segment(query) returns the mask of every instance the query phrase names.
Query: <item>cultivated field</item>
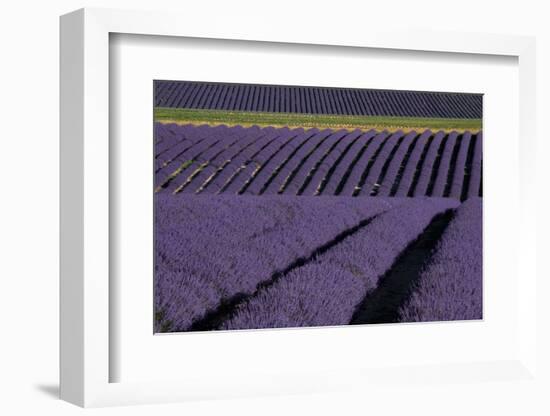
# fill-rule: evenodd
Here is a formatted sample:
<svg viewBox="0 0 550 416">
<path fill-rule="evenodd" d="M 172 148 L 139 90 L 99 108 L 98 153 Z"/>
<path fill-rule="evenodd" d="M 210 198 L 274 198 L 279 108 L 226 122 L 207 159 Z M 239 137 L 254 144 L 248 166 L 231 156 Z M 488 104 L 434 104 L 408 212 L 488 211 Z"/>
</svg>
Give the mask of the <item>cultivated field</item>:
<svg viewBox="0 0 550 416">
<path fill-rule="evenodd" d="M 157 332 L 226 329 L 241 329 L 460 319 L 479 319 L 481 315 L 481 235 L 479 227 L 481 204 L 477 196 L 462 204 L 453 198 L 325 197 L 260 196 L 242 197 L 233 195 L 176 197 L 165 193 L 158 196 L 155 223 L 157 233 L 155 299 Z M 406 275 L 398 269 L 404 267 L 410 273 Z M 418 287 L 409 298 L 410 287 Z M 427 267 L 420 272 L 418 265 Z"/>
<path fill-rule="evenodd" d="M 218 110 L 232 111 L 280 113 L 323 114 L 347 116 L 358 115 L 436 118 L 482 119 L 482 95 L 478 94 L 445 93 L 433 92 L 363 89 L 306 87 L 195 82 L 155 81 L 155 107 Z"/>
<path fill-rule="evenodd" d="M 482 95 L 468 94 L 185 82 L 155 81 L 154 181 L 155 215 L 155 332 L 178 332 L 475 319 L 482 319 Z"/>
<path fill-rule="evenodd" d="M 157 123 L 156 128 L 155 180 L 156 191 L 187 194 L 288 195 L 393 196 L 422 196 L 449 197 L 462 200 L 472 196 L 481 196 L 481 154 L 482 132 L 449 133 L 428 131 L 416 132 L 361 131 L 277 128 L 210 126 L 163 124 Z"/>
</svg>

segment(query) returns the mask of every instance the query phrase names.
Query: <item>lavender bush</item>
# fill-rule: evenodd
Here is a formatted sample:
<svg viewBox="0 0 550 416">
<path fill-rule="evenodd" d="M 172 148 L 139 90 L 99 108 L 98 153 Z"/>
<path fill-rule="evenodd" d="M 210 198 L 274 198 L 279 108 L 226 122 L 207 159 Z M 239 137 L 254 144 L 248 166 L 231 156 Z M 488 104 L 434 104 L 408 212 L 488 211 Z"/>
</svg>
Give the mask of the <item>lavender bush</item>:
<svg viewBox="0 0 550 416">
<path fill-rule="evenodd" d="M 429 140 L 433 133 L 429 130 L 427 130 L 422 133 L 418 139 L 410 156 L 404 171 L 395 196 L 399 197 L 403 197 L 407 196 L 412 187 L 415 176 L 418 174 L 417 170 L 419 167 L 421 157 L 429 143 Z"/>
<path fill-rule="evenodd" d="M 431 262 L 422 273 L 418 286 L 408 303 L 400 309 L 400 321 L 404 322 L 419 321 L 436 321 L 482 319 L 482 200 L 474 196 L 463 203 L 457 210 L 454 218 L 445 231 L 434 254 Z"/>
<path fill-rule="evenodd" d="M 378 193 L 379 196 L 389 196 L 397 179 L 398 174 L 401 169 L 402 165 L 407 154 L 418 134 L 414 131 L 407 134 L 403 140 L 400 146 L 398 146 L 385 174 L 384 179 L 380 186 Z"/>
<path fill-rule="evenodd" d="M 244 329 L 313 326 L 338 325 L 349 324 L 355 309 L 367 292 L 375 288 L 379 279 L 411 241 L 415 239 L 425 228 L 436 214 L 457 206 L 458 202 L 451 199 L 423 198 L 404 200 L 395 197 L 393 201 L 401 201 L 399 206 L 376 217 L 371 222 L 344 239 L 326 252 L 303 266 L 295 269 L 269 287 L 262 290 L 238 308 L 234 317 L 222 325 L 221 329 Z M 366 198 L 364 203 L 369 204 L 382 198 Z"/>
<path fill-rule="evenodd" d="M 439 131 L 434 136 L 427 153 L 424 159 L 422 168 L 414 192 L 413 197 L 428 195 L 428 189 L 432 177 L 432 173 L 434 169 L 436 160 L 438 156 L 441 146 L 445 137 L 445 132 Z"/>
<path fill-rule="evenodd" d="M 376 130 L 369 130 L 357 138 L 344 156 L 335 167 L 330 177 L 326 179 L 326 185 L 323 190 L 324 193 L 328 195 L 335 195 L 339 189 L 340 184 L 345 183 L 346 176 L 351 173 L 351 168 L 355 166 L 355 162 L 358 155 L 369 145 L 371 140 L 376 136 Z"/>
<path fill-rule="evenodd" d="M 403 131 L 397 131 L 384 141 L 384 143 L 374 162 L 369 170 L 364 182 L 359 188 L 356 193 L 359 195 L 366 196 L 370 195 L 373 190 L 377 189 L 380 185 L 378 182 L 383 168 L 385 166 L 393 152 L 401 141 L 404 135 Z"/>
<path fill-rule="evenodd" d="M 383 212 L 398 203 L 397 199 L 376 198 L 367 202 L 358 198 L 265 196 L 259 197 L 249 197 L 225 195 L 215 196 L 204 195 L 180 197 L 168 194 L 156 194 L 155 199 L 155 293 L 156 331 L 184 331 L 208 312 L 217 308 L 220 304 L 236 297 L 253 293 L 259 284 L 298 259 L 307 257 L 319 247 L 336 238 L 339 234 L 365 220 Z"/>
<path fill-rule="evenodd" d="M 158 122 L 155 126 L 155 183 L 157 192 L 172 192 L 185 194 L 206 193 L 223 193 L 253 195 L 270 194 L 303 195 L 385 196 L 441 196 L 462 199 L 480 194 L 481 176 L 481 132 L 474 136 L 467 131 L 459 137 L 457 133 L 446 134 L 439 131 L 433 138 L 429 130 L 417 136 L 414 131 L 406 135 L 399 131 L 390 136 L 387 132 L 330 130 L 259 127 L 223 126 L 162 125 Z"/>
<path fill-rule="evenodd" d="M 334 149 L 340 140 L 348 133 L 347 130 L 340 130 L 331 134 L 324 140 L 318 144 L 300 164 L 292 181 L 287 184 L 283 191 L 284 194 L 291 195 L 296 195 L 308 178 L 311 175 L 317 164 L 329 151 Z"/>
<path fill-rule="evenodd" d="M 358 186 L 364 173 L 367 169 L 369 163 L 372 163 L 373 157 L 378 150 L 383 146 L 385 141 L 389 135 L 388 131 L 384 131 L 377 134 L 368 143 L 363 152 L 352 166 L 350 166 L 351 170 L 348 177 L 346 178 L 341 191 L 338 195 L 351 196 L 358 190 Z M 342 187 L 342 184 L 338 185 Z"/>
<path fill-rule="evenodd" d="M 360 136 L 362 132 L 359 130 L 355 130 L 347 134 L 337 141 L 335 146 L 327 151 L 317 163 L 318 165 L 316 170 L 311 174 L 311 178 L 307 184 L 303 184 L 300 195 L 315 195 L 319 193 L 325 179 L 329 175 L 330 171 L 336 169 L 340 161 L 339 159 L 344 157 L 347 152 Z"/>
<path fill-rule="evenodd" d="M 468 197 L 472 197 L 481 196 L 482 165 L 482 134 L 480 131 L 477 135 L 476 140 L 474 151 L 471 171 L 472 173 L 469 178 Z"/>
<path fill-rule="evenodd" d="M 453 132 L 447 136 L 442 154 L 441 153 L 439 164 L 436 175 L 432 190 L 428 192 L 429 196 L 442 197 L 444 196 L 444 192 L 447 185 L 448 179 L 448 175 L 452 157 L 458 138 L 458 133 Z"/>
<path fill-rule="evenodd" d="M 353 115 L 370 115 L 416 117 L 476 118 L 481 118 L 482 110 L 482 94 L 443 93 L 435 92 L 337 88 L 214 83 L 177 81 L 155 81 L 155 107 L 173 107 L 197 109 L 209 109 L 224 110 L 324 114 Z"/>
<path fill-rule="evenodd" d="M 282 193 L 283 189 L 289 182 L 301 165 L 302 161 L 321 144 L 329 137 L 332 131 L 328 129 L 325 129 L 314 135 L 304 142 L 302 146 L 296 148 L 297 151 L 287 160 L 274 179 L 264 191 L 265 194 L 273 194 Z"/>
</svg>

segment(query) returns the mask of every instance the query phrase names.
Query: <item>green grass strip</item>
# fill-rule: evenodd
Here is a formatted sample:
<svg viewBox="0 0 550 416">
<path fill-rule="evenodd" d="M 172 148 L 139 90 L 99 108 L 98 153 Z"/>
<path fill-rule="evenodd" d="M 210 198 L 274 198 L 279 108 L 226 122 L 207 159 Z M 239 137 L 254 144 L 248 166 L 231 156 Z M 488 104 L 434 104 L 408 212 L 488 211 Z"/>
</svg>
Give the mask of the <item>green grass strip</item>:
<svg viewBox="0 0 550 416">
<path fill-rule="evenodd" d="M 249 126 L 253 125 L 281 127 L 286 126 L 291 127 L 345 129 L 379 129 L 396 130 L 401 129 L 405 131 L 426 129 L 462 132 L 466 130 L 474 131 L 481 130 L 483 122 L 479 119 L 420 118 L 412 117 L 402 117 L 334 115 L 291 113 L 244 112 L 238 111 L 208 110 L 156 107 L 154 111 L 155 121 L 166 123 L 190 124 L 206 124 L 215 125 L 220 124 Z"/>
</svg>

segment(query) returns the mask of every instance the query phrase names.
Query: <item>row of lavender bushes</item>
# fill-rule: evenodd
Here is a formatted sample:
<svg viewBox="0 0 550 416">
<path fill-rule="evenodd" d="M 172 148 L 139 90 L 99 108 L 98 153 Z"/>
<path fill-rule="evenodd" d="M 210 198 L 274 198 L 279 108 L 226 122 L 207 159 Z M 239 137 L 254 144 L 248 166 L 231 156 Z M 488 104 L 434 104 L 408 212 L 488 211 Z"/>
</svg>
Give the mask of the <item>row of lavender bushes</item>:
<svg viewBox="0 0 550 416">
<path fill-rule="evenodd" d="M 155 107 L 219 110 L 319 114 L 418 117 L 469 118 L 480 119 L 482 114 L 482 94 L 476 94 L 363 89 L 262 85 L 213 83 L 157 80 L 155 84 Z"/>
<path fill-rule="evenodd" d="M 329 197 L 325 198 L 272 196 L 255 197 L 221 196 L 189 196 L 185 198 L 178 198 L 168 194 L 160 194 L 156 196 L 155 223 L 155 303 L 157 331 L 184 331 L 189 329 L 193 322 L 203 317 L 209 311 L 216 309 L 220 304 L 239 296 L 253 294 L 260 283 L 267 281 L 275 274 L 300 258 L 307 258 L 319 247 L 332 241 L 342 232 L 401 203 L 399 198 L 378 198 L 366 203 L 355 198 Z"/>
<path fill-rule="evenodd" d="M 156 123 L 155 184 L 157 192 L 214 194 L 223 193 L 252 195 L 273 194 L 300 195 L 383 196 L 429 196 L 462 199 L 481 195 L 481 170 L 482 156 L 481 133 L 412 132 L 405 134 L 401 130 L 393 133 L 375 131 L 315 129 L 261 127 L 194 126 Z"/>
<path fill-rule="evenodd" d="M 438 198 L 419 198 L 408 200 L 397 207 L 378 216 L 367 225 L 345 239 L 327 252 L 303 266 L 295 269 L 271 286 L 261 291 L 249 301 L 241 305 L 233 318 L 222 325 L 221 329 L 243 329 L 343 325 L 349 324 L 357 306 L 369 292 L 376 288 L 379 280 L 392 265 L 401 252 L 424 231 L 435 215 L 458 206 L 457 200 Z M 379 198 L 369 198 L 367 204 Z"/>
<path fill-rule="evenodd" d="M 401 322 L 422 321 L 467 320 L 482 319 L 482 198 L 471 198 L 463 203 L 456 211 L 454 218 L 444 232 L 430 263 L 422 273 L 418 285 L 412 295 L 411 299 L 400 309 L 400 318 Z"/>
</svg>

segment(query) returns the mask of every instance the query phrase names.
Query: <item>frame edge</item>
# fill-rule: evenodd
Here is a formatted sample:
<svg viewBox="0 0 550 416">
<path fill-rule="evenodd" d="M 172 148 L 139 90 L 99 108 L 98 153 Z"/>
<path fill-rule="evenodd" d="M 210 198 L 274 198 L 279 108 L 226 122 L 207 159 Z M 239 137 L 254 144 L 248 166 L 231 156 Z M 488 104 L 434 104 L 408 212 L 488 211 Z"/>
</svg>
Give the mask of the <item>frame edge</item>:
<svg viewBox="0 0 550 416">
<path fill-rule="evenodd" d="M 60 146 L 59 150 L 60 164 L 60 278 L 60 395 L 61 399 L 80 406 L 84 405 L 84 249 L 84 185 L 84 101 L 84 10 L 81 9 L 60 17 Z"/>
</svg>

